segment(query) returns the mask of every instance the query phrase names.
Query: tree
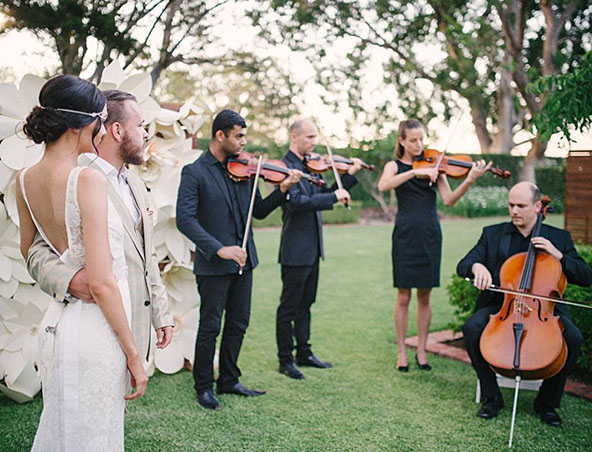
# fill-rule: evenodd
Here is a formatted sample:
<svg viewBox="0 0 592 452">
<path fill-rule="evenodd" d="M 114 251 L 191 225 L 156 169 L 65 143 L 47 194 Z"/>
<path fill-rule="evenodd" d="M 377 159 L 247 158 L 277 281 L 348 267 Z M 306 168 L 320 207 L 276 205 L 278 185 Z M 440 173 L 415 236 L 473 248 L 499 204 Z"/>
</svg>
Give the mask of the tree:
<svg viewBox="0 0 592 452">
<path fill-rule="evenodd" d="M 215 21 L 215 13 L 230 0 L 209 1 L 205 0 L 143 0 L 139 1 L 117 0 L 96 0 L 89 2 L 73 0 L 42 1 L 38 0 L 0 0 L 0 12 L 8 17 L 8 21 L 0 31 L 29 29 L 48 42 L 59 55 L 63 72 L 78 75 L 88 66 L 94 67 L 93 81 L 99 80 L 103 70 L 115 57 L 124 60 L 124 69 L 133 64 L 139 67 L 150 69 L 153 83 L 157 81 L 163 70 L 176 63 L 195 64 L 211 61 L 218 53 L 212 52 L 210 31 Z M 96 54 L 90 55 L 88 50 L 96 44 Z"/>
<path fill-rule="evenodd" d="M 204 64 L 194 68 L 191 73 L 180 70 L 167 70 L 159 85 L 155 88 L 156 94 L 161 101 L 182 102 L 193 96 L 207 110 L 213 114 L 224 108 L 230 108 L 240 112 L 245 118 L 249 127 L 248 138 L 249 143 L 266 146 L 273 152 L 277 142 L 286 142 L 288 129 L 291 119 L 299 114 L 299 106 L 294 100 L 301 92 L 302 86 L 294 81 L 288 70 L 271 57 L 256 57 L 249 53 L 243 53 L 236 58 L 227 60 L 224 65 L 212 64 Z M 212 124 L 206 123 L 201 129 L 201 136 L 208 138 Z"/>
<path fill-rule="evenodd" d="M 345 86 L 349 103 L 355 109 L 360 98 L 362 74 L 375 49 L 382 49 L 388 56 L 383 66 L 387 85 L 394 85 L 403 96 L 399 106 L 406 116 L 419 115 L 427 121 L 436 114 L 434 106 L 438 101 L 445 105 L 444 117 L 449 117 L 460 97 L 468 102 L 473 124 L 483 152 L 498 151 L 508 152 L 515 144 L 513 138 L 518 128 L 529 131 L 531 118 L 545 104 L 544 96 L 536 97 L 526 91 L 528 82 L 545 73 L 555 73 L 570 66 L 584 51 L 583 43 L 590 40 L 590 20 L 592 13 L 585 1 L 549 1 L 487 0 L 466 2 L 454 0 L 437 1 L 379 0 L 358 1 L 324 0 L 269 0 L 268 4 L 252 11 L 253 18 L 273 40 L 272 17 L 266 13 L 265 6 L 270 6 L 282 19 L 277 36 L 290 37 L 293 48 L 316 50 L 320 77 L 328 87 L 340 79 Z M 319 51 L 318 42 L 343 43 L 346 38 L 353 39 L 354 45 L 343 64 L 327 64 L 326 51 Z M 544 154 L 546 142 L 535 136 L 522 173 L 522 179 L 534 180 L 534 162 Z M 435 86 L 434 93 L 428 97 L 418 89 L 416 81 L 418 77 L 430 80 Z M 429 47 L 441 51 L 441 58 L 430 62 L 420 53 Z M 389 109 L 386 101 L 375 115 L 365 113 L 369 121 L 379 122 Z M 306 39 L 314 34 L 316 42 Z"/>
<path fill-rule="evenodd" d="M 537 113 L 534 119 L 534 124 L 543 140 L 547 140 L 555 133 L 560 132 L 569 140 L 571 140 L 570 126 L 579 131 L 583 132 L 592 125 L 592 52 L 588 52 L 580 64 L 567 74 L 542 77 L 530 85 L 530 89 L 533 95 L 540 95 L 545 92 L 547 97 L 545 104 Z"/>
</svg>

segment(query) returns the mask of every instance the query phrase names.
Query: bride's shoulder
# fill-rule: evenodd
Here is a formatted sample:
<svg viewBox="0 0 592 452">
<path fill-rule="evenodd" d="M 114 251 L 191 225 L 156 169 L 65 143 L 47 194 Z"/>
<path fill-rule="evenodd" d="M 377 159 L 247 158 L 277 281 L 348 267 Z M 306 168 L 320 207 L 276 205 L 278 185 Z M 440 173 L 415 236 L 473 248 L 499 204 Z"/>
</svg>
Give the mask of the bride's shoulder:
<svg viewBox="0 0 592 452">
<path fill-rule="evenodd" d="M 79 171 L 78 180 L 78 186 L 79 190 L 89 191 L 98 190 L 106 190 L 107 184 L 107 179 L 103 173 L 95 169 L 86 167 L 82 167 Z"/>
</svg>

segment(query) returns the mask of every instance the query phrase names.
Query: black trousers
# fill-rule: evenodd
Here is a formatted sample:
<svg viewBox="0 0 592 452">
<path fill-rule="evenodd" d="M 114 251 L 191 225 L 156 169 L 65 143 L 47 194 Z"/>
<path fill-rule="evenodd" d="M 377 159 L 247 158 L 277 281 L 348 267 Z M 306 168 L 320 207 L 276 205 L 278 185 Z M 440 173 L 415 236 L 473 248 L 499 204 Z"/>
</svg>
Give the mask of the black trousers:
<svg viewBox="0 0 592 452">
<path fill-rule="evenodd" d="M 482 397 L 494 397 L 500 393 L 495 374 L 481 354 L 479 344 L 481 335 L 489 320 L 489 315 L 496 312 L 500 309 L 495 306 L 486 306 L 473 314 L 466 322 L 463 327 L 463 331 L 466 348 L 481 385 Z M 566 381 L 578 358 L 583 341 L 583 337 L 580 331 L 573 323 L 568 315 L 556 309 L 555 314 L 559 316 L 565 328 L 563 334 L 568 350 L 567 360 L 561 371 L 553 377 L 543 381 L 537 397 L 539 401 L 553 408 L 559 407 Z"/>
<path fill-rule="evenodd" d="M 201 297 L 200 314 L 200 319 L 195 348 L 195 357 L 193 369 L 194 386 L 198 393 L 213 387 L 213 361 L 215 354 L 216 340 L 220 332 L 222 323 L 222 314 L 225 310 L 224 323 L 220 347 L 218 388 L 227 388 L 237 383 L 241 374 L 237 364 L 238 358 L 244 335 L 249 324 L 252 286 L 252 270 L 248 270 L 241 275 L 235 274 L 216 276 L 197 276 L 198 291 Z"/>
<path fill-rule="evenodd" d="M 296 341 L 297 358 L 305 358 L 312 354 L 309 341 L 310 335 L 311 314 L 310 309 L 315 300 L 318 285 L 319 271 L 319 263 L 318 258 L 312 266 L 293 266 L 281 265 L 281 273 L 283 286 L 276 319 L 276 335 L 279 361 L 281 365 L 293 361 L 294 337 Z"/>
</svg>

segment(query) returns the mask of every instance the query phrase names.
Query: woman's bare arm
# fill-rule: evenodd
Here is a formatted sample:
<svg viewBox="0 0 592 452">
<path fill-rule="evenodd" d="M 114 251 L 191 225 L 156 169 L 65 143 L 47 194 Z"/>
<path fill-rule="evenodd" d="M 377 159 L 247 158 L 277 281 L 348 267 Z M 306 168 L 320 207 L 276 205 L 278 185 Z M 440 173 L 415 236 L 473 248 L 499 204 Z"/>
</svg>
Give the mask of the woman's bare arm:
<svg viewBox="0 0 592 452">
<path fill-rule="evenodd" d="M 148 379 L 146 375 L 131 331 L 129 327 L 120 291 L 114 274 L 112 270 L 112 257 L 109 245 L 107 187 L 107 180 L 103 175 L 91 169 L 87 168 L 81 171 L 78 184 L 78 198 L 81 214 L 83 237 L 86 254 L 87 271 L 90 289 L 94 299 L 103 312 L 107 321 L 114 331 L 127 358 L 128 367 L 132 375 L 132 380 L 136 385 L 136 393 L 128 398 L 135 398 L 140 396 L 144 393 Z"/>
</svg>

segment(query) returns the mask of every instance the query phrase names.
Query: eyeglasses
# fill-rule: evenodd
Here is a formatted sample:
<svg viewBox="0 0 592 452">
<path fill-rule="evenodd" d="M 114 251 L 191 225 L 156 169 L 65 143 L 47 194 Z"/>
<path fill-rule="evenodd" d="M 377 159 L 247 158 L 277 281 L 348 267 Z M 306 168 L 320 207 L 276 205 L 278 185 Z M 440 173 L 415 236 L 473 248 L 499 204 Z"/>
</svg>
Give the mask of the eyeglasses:
<svg viewBox="0 0 592 452">
<path fill-rule="evenodd" d="M 108 112 L 106 109 L 101 112 L 94 112 L 92 113 L 74 110 L 64 108 L 44 107 L 43 106 L 40 108 L 70 113 L 83 115 L 88 116 L 95 118 L 100 118 L 102 122 L 105 122 L 108 116 Z"/>
</svg>

